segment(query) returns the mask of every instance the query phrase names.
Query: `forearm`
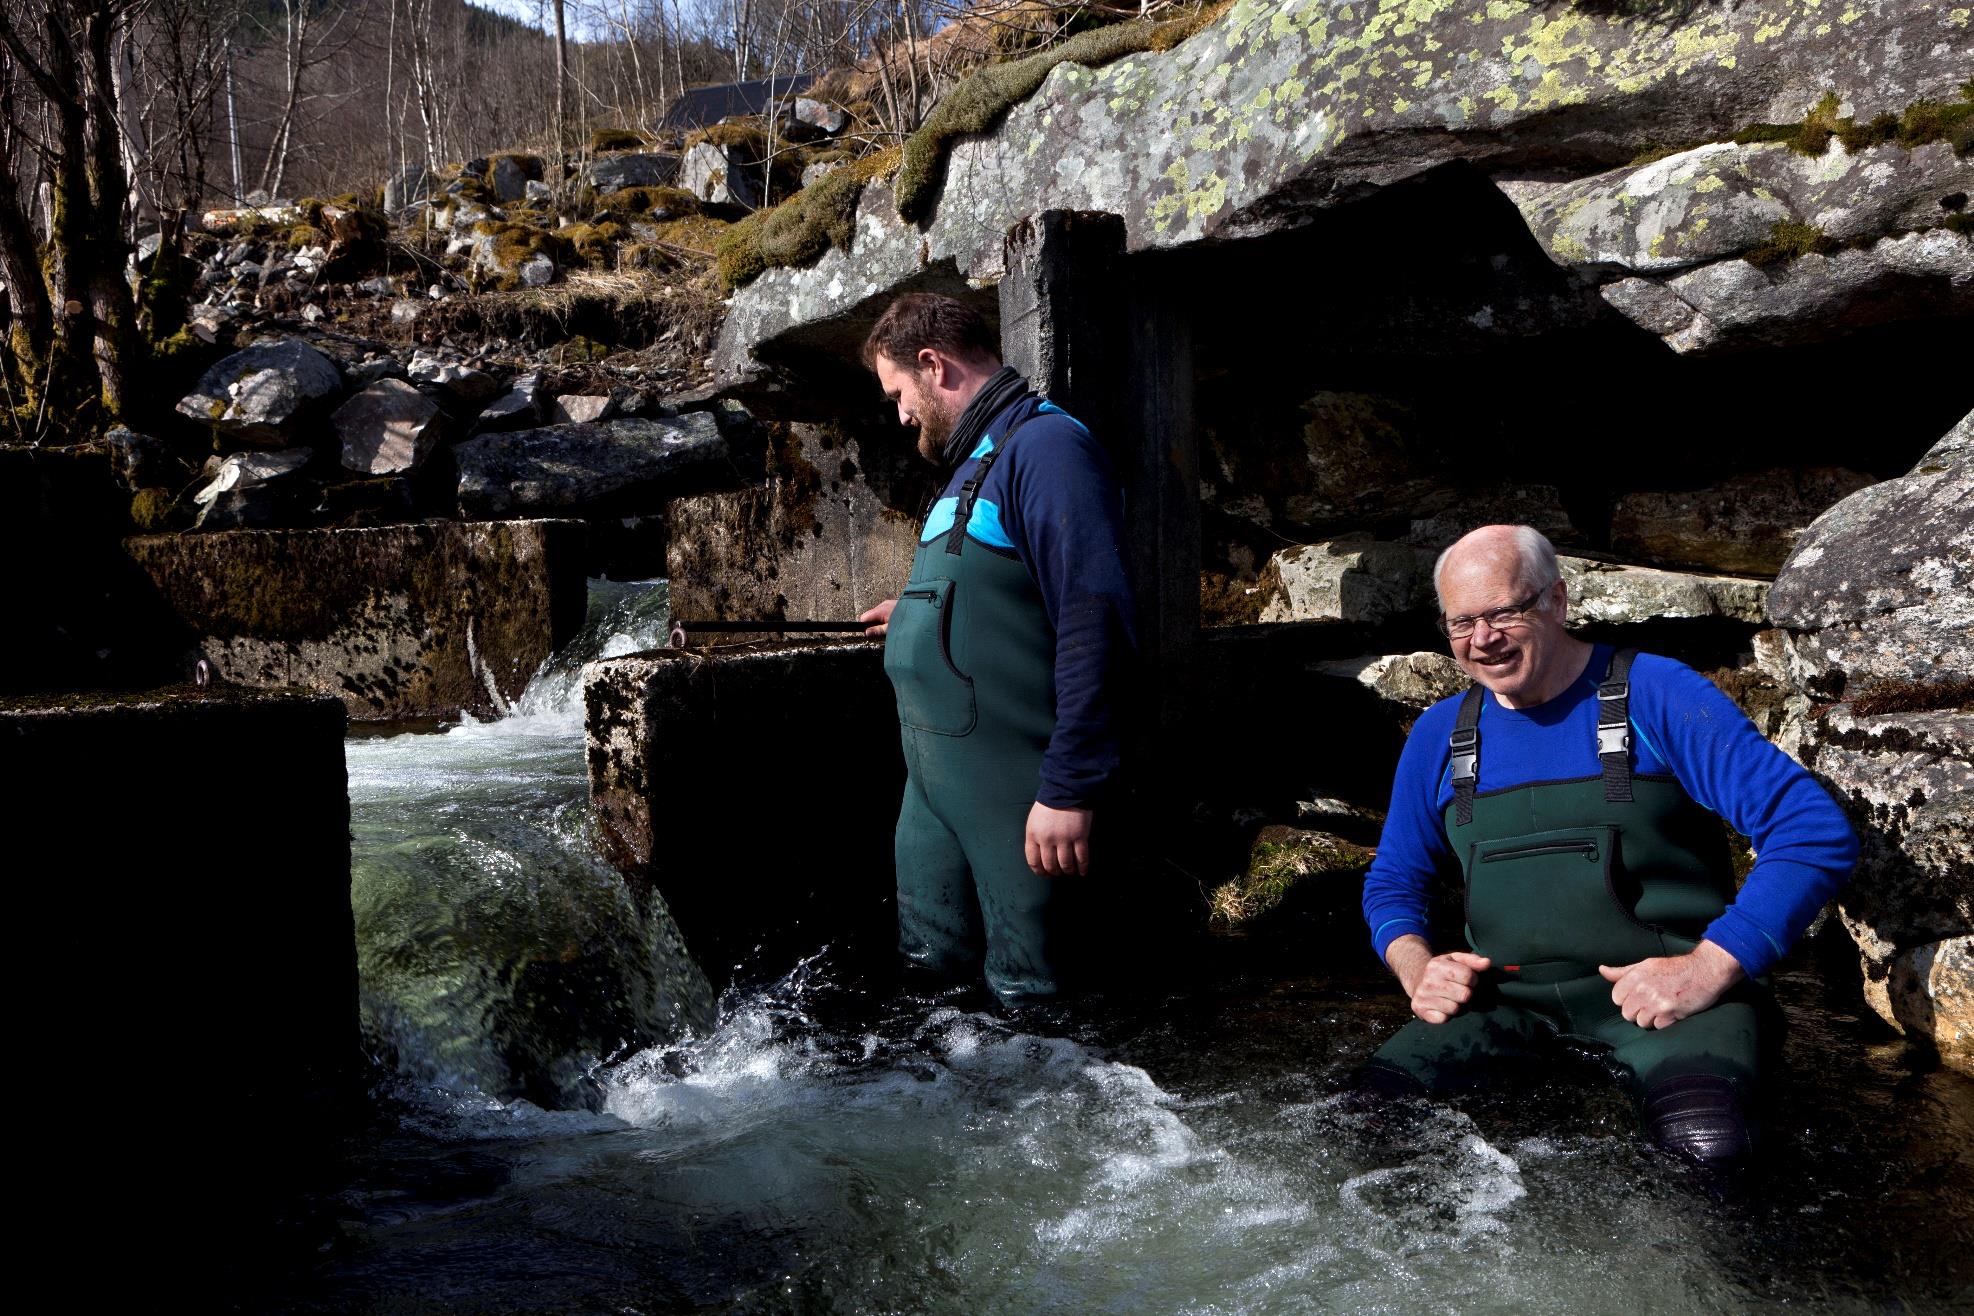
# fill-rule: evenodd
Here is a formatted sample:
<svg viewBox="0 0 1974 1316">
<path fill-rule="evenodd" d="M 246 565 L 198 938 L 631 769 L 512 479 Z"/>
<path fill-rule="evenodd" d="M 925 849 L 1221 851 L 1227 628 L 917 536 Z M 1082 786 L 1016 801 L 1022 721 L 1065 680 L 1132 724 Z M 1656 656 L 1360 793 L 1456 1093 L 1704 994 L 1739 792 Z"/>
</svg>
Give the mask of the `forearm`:
<svg viewBox="0 0 1974 1316">
<path fill-rule="evenodd" d="M 1433 956 L 1430 945 L 1423 936 L 1416 934 L 1404 934 L 1393 940 L 1385 950 L 1385 962 L 1394 974 L 1404 992 L 1410 997 L 1416 991 L 1418 984 Z"/>
</svg>

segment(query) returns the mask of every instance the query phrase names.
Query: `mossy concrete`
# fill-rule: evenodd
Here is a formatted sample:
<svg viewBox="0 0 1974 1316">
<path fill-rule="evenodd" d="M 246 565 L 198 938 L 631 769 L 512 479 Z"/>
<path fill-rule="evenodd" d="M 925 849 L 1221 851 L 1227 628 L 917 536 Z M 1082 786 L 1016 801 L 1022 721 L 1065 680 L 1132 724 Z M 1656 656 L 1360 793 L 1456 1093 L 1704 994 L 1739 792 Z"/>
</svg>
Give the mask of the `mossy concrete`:
<svg viewBox="0 0 1974 1316">
<path fill-rule="evenodd" d="M 762 643 L 689 650 L 661 650 L 593 663 L 584 670 L 588 777 L 605 852 L 635 886 L 661 894 L 695 959 L 718 986 L 744 958 L 750 972 L 774 976 L 825 943 L 848 955 L 888 965 L 895 937 L 892 833 L 905 776 L 893 695 L 882 669 L 882 643 L 862 639 L 816 643 Z"/>
<path fill-rule="evenodd" d="M 1502 176 L 1547 171 L 1580 177 L 1618 167 L 1660 143 L 1716 140 L 1752 123 L 1797 121 L 1829 93 L 1846 106 L 1900 108 L 1920 101 L 1955 102 L 1974 59 L 1974 29 L 1964 8 L 1927 9 L 1898 0 L 1760 0 L 1742 5 L 1602 6 L 1520 0 L 1366 0 L 1336 4 L 1240 0 L 1221 19 L 1171 50 L 1127 56 L 1096 70 L 1062 63 L 992 131 L 953 144 L 938 200 L 922 225 L 900 221 L 892 189 L 874 182 L 863 191 L 850 252 L 831 250 L 805 271 L 768 270 L 736 298 L 721 341 L 719 369 L 735 380 L 755 373 L 754 350 L 809 322 L 849 314 L 945 261 L 964 279 L 995 281 L 1003 271 L 1002 239 L 1016 221 L 1051 207 L 1121 214 L 1133 252 L 1263 234 L 1453 160 Z"/>
<path fill-rule="evenodd" d="M 135 537 L 124 545 L 224 683 L 249 687 L 300 686 L 336 695 L 356 720 L 498 715 L 519 696 L 536 669 L 579 629 L 585 610 L 584 527 L 567 521 L 455 522 L 340 530 L 253 531 Z"/>
</svg>

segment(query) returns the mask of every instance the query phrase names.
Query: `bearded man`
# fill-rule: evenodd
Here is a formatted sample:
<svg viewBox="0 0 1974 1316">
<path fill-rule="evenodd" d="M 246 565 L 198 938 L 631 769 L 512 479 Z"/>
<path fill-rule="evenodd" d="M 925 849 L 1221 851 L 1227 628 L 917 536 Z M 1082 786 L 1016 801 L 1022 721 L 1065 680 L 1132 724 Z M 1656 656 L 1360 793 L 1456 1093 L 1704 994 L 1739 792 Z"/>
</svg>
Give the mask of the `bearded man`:
<svg viewBox="0 0 1974 1316">
<path fill-rule="evenodd" d="M 907 779 L 895 840 L 901 952 L 908 965 L 946 980 L 983 974 L 994 994 L 1009 1005 L 1047 999 L 1064 989 L 1071 890 L 1099 865 L 1097 819 L 1115 799 L 1120 760 L 1116 694 L 1132 649 L 1132 605 L 1122 540 L 1120 490 L 1106 454 L 1082 424 L 1031 391 L 1020 374 L 1002 365 L 991 330 L 973 310 L 952 298 L 913 293 L 892 302 L 869 335 L 862 353 L 905 427 L 917 429 L 917 451 L 946 476 L 923 524 L 909 582 L 897 597 L 863 614 L 869 633 L 886 637 L 885 667 L 896 692 Z"/>
<path fill-rule="evenodd" d="M 1386 1090 L 1439 1092 L 1482 1083 L 1501 1062 L 1538 1058 L 1564 1043 L 1602 1055 L 1635 1093 L 1649 1131 L 1663 1146 L 1702 1163 L 1738 1160 L 1753 1148 L 1750 1106 L 1775 1039 L 1776 1015 L 1763 978 L 1848 879 L 1858 847 L 1842 811 L 1806 772 L 1778 750 L 1707 679 L 1675 660 L 1583 642 L 1564 629 L 1568 594 L 1550 541 L 1528 526 L 1483 526 L 1443 553 L 1434 577 L 1452 656 L 1476 684 L 1421 715 L 1403 751 L 1377 856 L 1367 876 L 1362 903 L 1375 948 L 1397 977 L 1415 1016 L 1370 1061 L 1365 1077 Z M 1437 872 L 1464 875 L 1467 948 L 1435 950 L 1428 939 L 1426 890 Z M 1720 820 L 1749 838 L 1759 858 L 1737 893 Z"/>
</svg>

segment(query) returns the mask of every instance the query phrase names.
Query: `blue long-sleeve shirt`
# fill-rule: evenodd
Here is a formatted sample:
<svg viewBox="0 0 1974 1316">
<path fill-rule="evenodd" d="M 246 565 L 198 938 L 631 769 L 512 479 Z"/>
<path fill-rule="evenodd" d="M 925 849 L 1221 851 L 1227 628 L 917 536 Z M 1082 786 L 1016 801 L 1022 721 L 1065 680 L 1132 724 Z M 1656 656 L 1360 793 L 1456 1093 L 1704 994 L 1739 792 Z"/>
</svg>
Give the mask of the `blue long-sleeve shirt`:
<svg viewBox="0 0 1974 1316">
<path fill-rule="evenodd" d="M 1011 404 L 990 420 L 980 444 L 955 467 L 928 517 L 920 539 L 927 540 L 950 529 L 960 489 L 988 453 L 1000 449 L 976 497 L 966 533 L 976 543 L 1017 557 L 1039 587 L 1054 650 L 1055 725 L 1040 771 L 1036 800 L 1053 808 L 1092 807 L 1116 778 L 1120 757 L 1115 704 L 1133 645 L 1133 607 L 1123 548 L 1121 493 L 1110 459 L 1085 426 L 1051 403 L 1030 396 Z"/>
<path fill-rule="evenodd" d="M 1768 742 L 1732 702 L 1707 679 L 1676 660 L 1640 653 L 1631 667 L 1629 703 L 1635 773 L 1672 773 L 1690 797 L 1748 837 L 1759 858 L 1737 896 L 1704 935 L 1731 954 L 1749 976 L 1761 976 L 1786 954 L 1820 909 L 1848 880 L 1857 855 L 1857 840 L 1839 806 L 1802 768 Z M 1459 695 L 1436 703 L 1418 718 L 1401 756 L 1380 844 L 1363 889 L 1363 911 L 1380 959 L 1395 938 L 1410 933 L 1426 936 L 1427 884 L 1436 871 L 1457 871 L 1457 859 L 1444 837 L 1443 812 L 1452 795 L 1447 743 L 1456 721 Z M 1613 648 L 1598 644 L 1582 676 L 1564 693 L 1538 707 L 1511 711 L 1485 695 L 1480 720 L 1479 792 L 1537 782 L 1596 776 L 1597 688 Z"/>
</svg>

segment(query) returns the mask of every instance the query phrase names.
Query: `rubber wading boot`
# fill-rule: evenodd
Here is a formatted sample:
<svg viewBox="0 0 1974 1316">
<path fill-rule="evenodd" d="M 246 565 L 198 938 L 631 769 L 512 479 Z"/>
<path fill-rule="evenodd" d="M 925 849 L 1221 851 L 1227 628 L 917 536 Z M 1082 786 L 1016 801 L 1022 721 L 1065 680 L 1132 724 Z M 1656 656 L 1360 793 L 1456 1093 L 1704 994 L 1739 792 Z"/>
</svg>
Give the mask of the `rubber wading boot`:
<svg viewBox="0 0 1974 1316">
<path fill-rule="evenodd" d="M 1702 1165 L 1725 1166 L 1744 1162 L 1752 1156 L 1755 1146 L 1753 1130 L 1737 1085 L 1730 1079 L 1710 1074 L 1696 1073 L 1663 1080 L 1645 1091 L 1641 1104 L 1642 1119 L 1654 1142 L 1676 1155 Z"/>
</svg>

